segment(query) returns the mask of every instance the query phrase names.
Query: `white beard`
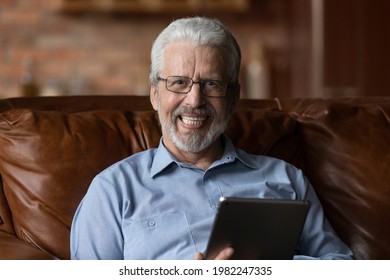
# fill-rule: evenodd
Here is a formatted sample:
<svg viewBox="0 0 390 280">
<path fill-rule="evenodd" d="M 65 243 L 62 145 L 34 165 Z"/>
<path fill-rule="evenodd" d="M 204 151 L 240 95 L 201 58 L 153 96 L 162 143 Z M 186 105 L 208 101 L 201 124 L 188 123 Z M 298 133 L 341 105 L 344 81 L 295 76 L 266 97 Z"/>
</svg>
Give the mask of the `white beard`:
<svg viewBox="0 0 390 280">
<path fill-rule="evenodd" d="M 169 136 L 176 147 L 180 150 L 184 152 L 198 153 L 202 151 L 208 147 L 226 130 L 228 123 L 228 119 L 224 117 L 224 121 L 218 123 L 214 121 L 212 123 L 209 130 L 205 133 L 199 132 L 191 132 L 184 137 L 178 135 L 175 123 L 178 116 L 184 113 L 205 114 L 213 118 L 216 114 L 216 113 L 213 107 L 207 104 L 206 107 L 201 109 L 193 109 L 186 107 L 180 107 L 175 110 L 172 114 L 172 118 L 170 122 L 164 122 L 160 113 L 160 107 L 158 113 L 162 128 Z"/>
</svg>

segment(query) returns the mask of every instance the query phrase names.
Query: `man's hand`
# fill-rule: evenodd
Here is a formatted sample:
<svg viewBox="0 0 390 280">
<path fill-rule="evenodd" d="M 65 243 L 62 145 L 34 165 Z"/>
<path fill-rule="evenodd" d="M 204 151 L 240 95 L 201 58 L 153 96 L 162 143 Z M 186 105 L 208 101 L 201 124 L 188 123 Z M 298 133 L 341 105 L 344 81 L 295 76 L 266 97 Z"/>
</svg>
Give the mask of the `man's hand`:
<svg viewBox="0 0 390 280">
<path fill-rule="evenodd" d="M 231 258 L 234 252 L 234 249 L 230 247 L 228 247 L 224 249 L 216 256 L 215 260 L 227 260 Z M 199 252 L 198 251 L 195 255 L 194 260 L 204 260 L 205 258 L 203 254 Z"/>
</svg>

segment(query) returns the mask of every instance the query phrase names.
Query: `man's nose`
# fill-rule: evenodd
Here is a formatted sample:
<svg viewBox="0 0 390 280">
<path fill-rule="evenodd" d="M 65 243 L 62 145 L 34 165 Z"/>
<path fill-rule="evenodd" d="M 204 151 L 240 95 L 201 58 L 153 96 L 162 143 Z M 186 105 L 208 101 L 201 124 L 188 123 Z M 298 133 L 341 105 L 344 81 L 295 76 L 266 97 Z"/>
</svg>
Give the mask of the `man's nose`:
<svg viewBox="0 0 390 280">
<path fill-rule="evenodd" d="M 187 94 L 185 99 L 186 105 L 193 107 L 191 108 L 196 108 L 206 103 L 206 99 L 204 95 L 202 93 L 201 84 L 196 82 L 194 82 L 192 86 L 190 91 Z"/>
</svg>

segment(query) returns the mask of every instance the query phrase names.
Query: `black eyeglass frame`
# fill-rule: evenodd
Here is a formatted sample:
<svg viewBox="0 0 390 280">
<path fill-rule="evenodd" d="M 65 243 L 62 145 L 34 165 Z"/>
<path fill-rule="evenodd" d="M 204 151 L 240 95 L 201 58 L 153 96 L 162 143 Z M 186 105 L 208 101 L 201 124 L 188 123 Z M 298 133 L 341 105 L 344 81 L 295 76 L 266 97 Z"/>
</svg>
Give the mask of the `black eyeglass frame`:
<svg viewBox="0 0 390 280">
<path fill-rule="evenodd" d="M 165 83 L 165 87 L 168 91 L 173 92 L 179 94 L 186 94 L 190 92 L 192 88 L 193 84 L 198 84 L 200 85 L 201 93 L 205 96 L 218 98 L 222 97 L 226 97 L 227 89 L 232 88 L 238 86 L 238 83 L 229 83 L 219 80 L 207 79 L 201 80 L 197 82 L 195 81 L 191 78 L 183 76 L 167 76 L 166 78 L 158 77 L 157 78 L 158 81 L 164 81 Z M 167 82 L 170 77 L 176 78 L 180 78 L 187 79 L 191 81 L 191 83 L 188 87 L 188 91 L 175 91 L 171 89 L 168 88 L 168 86 Z M 204 85 L 208 82 L 216 82 L 225 86 L 224 90 L 222 91 L 223 95 L 208 95 L 204 89 Z"/>
</svg>

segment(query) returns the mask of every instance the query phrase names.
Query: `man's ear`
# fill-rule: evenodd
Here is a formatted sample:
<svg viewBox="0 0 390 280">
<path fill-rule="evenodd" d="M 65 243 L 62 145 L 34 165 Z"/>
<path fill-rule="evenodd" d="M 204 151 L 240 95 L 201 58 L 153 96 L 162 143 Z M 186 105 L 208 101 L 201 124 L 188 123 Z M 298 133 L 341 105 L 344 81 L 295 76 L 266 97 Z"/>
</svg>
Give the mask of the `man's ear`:
<svg viewBox="0 0 390 280">
<path fill-rule="evenodd" d="M 157 105 L 159 104 L 158 97 L 158 91 L 156 87 L 156 86 L 151 85 L 153 86 L 150 87 L 150 100 L 153 107 L 155 111 L 158 111 L 159 106 Z"/>
</svg>

